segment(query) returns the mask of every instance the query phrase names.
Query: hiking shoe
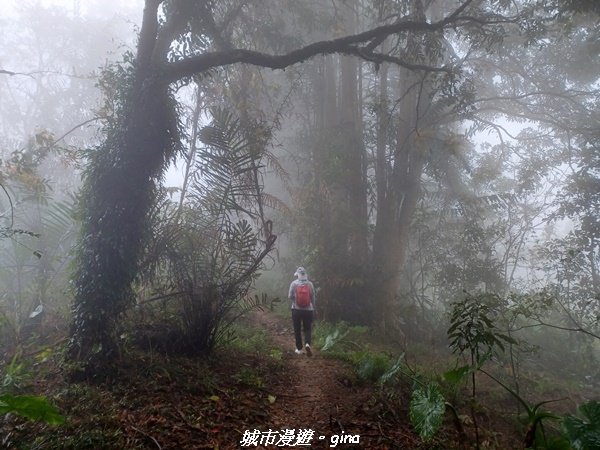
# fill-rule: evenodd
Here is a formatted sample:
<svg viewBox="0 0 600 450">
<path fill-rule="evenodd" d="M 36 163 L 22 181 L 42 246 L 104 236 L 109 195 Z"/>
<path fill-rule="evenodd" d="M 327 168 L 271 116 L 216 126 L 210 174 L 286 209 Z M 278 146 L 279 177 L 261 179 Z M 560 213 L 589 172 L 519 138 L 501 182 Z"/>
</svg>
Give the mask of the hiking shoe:
<svg viewBox="0 0 600 450">
<path fill-rule="evenodd" d="M 303 350 L 295 349 L 295 353 L 299 355 L 303 353 Z"/>
<path fill-rule="evenodd" d="M 312 356 L 312 351 L 310 345 L 307 343 L 305 346 L 306 352 L 308 357 Z"/>
</svg>

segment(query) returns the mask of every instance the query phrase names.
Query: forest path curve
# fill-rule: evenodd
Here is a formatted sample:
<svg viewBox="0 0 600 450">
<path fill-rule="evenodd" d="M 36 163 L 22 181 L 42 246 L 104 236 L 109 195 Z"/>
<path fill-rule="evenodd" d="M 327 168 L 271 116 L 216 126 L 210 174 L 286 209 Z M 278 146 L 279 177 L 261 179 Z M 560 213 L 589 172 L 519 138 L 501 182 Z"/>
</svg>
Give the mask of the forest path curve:
<svg viewBox="0 0 600 450">
<path fill-rule="evenodd" d="M 385 449 L 390 447 L 377 443 L 380 432 L 377 428 L 377 424 L 368 419 L 374 415 L 368 410 L 373 403 L 373 386 L 353 385 L 349 376 L 349 367 L 340 361 L 325 357 L 314 347 L 312 358 L 305 354 L 297 355 L 294 351 L 295 347 L 291 318 L 287 321 L 267 311 L 258 311 L 251 314 L 248 318 L 252 325 L 267 331 L 274 345 L 282 351 L 286 369 L 282 371 L 275 385 L 269 388 L 276 399 L 269 410 L 271 423 L 263 425 L 261 431 L 294 429 L 298 437 L 298 429 L 307 429 L 315 431 L 309 448 L 333 448 L 332 436 L 339 436 L 338 440 L 349 439 L 349 435 L 360 435 L 360 445 L 350 445 L 338 444 L 335 448 L 372 448 Z M 275 446 L 266 446 L 265 448 L 282 448 Z"/>
</svg>

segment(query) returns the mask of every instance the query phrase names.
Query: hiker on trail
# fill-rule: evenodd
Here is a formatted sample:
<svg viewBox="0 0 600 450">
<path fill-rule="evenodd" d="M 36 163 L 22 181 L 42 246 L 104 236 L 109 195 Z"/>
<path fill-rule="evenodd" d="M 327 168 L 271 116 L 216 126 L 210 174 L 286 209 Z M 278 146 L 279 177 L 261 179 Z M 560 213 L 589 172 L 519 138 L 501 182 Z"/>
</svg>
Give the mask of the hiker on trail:
<svg viewBox="0 0 600 450">
<path fill-rule="evenodd" d="M 311 336 L 313 316 L 316 308 L 316 293 L 312 282 L 308 280 L 306 270 L 302 267 L 298 267 L 294 275 L 298 278 L 290 284 L 288 297 L 291 301 L 292 318 L 294 330 L 296 347 L 295 354 L 301 354 L 305 349 L 307 356 L 312 356 L 311 345 Z M 305 346 L 302 345 L 302 330 L 304 333 L 304 338 Z"/>
</svg>

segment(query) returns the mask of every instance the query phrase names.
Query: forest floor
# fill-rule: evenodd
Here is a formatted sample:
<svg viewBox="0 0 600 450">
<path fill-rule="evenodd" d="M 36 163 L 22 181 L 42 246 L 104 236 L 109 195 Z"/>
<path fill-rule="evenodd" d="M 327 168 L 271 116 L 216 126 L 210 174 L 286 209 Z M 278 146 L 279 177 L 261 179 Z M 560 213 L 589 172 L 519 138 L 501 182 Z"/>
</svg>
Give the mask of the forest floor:
<svg viewBox="0 0 600 450">
<path fill-rule="evenodd" d="M 130 348 L 121 358 L 119 375 L 103 381 L 91 383 L 69 383 L 59 352 L 41 351 L 22 363 L 18 372 L 13 373 L 14 379 L 25 394 L 45 395 L 65 416 L 65 423 L 57 426 L 29 422 L 17 416 L 7 416 L 0 423 L 0 448 L 19 449 L 272 449 L 281 448 L 406 449 L 451 448 L 447 445 L 424 445 L 411 429 L 408 419 L 408 396 L 398 395 L 393 413 L 388 412 L 378 395 L 377 387 L 357 381 L 349 364 L 322 355 L 315 349 L 312 356 L 294 354 L 292 322 L 270 312 L 257 311 L 249 314 L 242 321 L 247 333 L 210 358 L 170 356 L 146 349 Z"/>
<path fill-rule="evenodd" d="M 28 422 L 12 415 L 0 422 L 0 448 L 21 449 L 273 449 L 281 448 L 406 449 L 450 449 L 471 447 L 458 445 L 458 436 L 448 414 L 441 432 L 425 444 L 411 427 L 408 414 L 412 384 L 410 378 L 400 377 L 392 387 L 386 389 L 357 377 L 355 366 L 314 349 L 312 356 L 295 354 L 291 319 L 269 311 L 256 311 L 246 315 L 236 327 L 238 337 L 209 357 L 166 355 L 158 350 L 129 345 L 121 357 L 118 375 L 92 383 L 68 383 L 59 350 L 38 350 L 11 369 L 13 385 L 24 393 L 46 396 L 65 416 L 65 423 L 57 426 Z M 522 440 L 515 414 L 515 402 L 496 386 L 482 378 L 478 419 L 482 443 L 481 448 L 492 449 L 520 448 Z M 463 401 L 460 409 L 468 443 L 473 443 L 473 427 L 469 423 L 468 408 Z M 429 356 L 429 369 L 438 372 L 432 365 L 445 363 L 434 356 Z M 419 367 L 428 367 L 426 360 L 417 362 Z M 560 398 L 549 391 L 544 398 Z"/>
<path fill-rule="evenodd" d="M 258 429 L 264 433 L 267 429 L 282 430 L 295 430 L 296 439 L 300 438 L 299 430 L 309 430 L 311 448 L 371 448 L 375 449 L 398 448 L 410 449 L 419 447 L 420 440 L 410 428 L 408 421 L 396 423 L 393 429 L 384 430 L 378 414 L 381 407 L 372 385 L 355 382 L 347 364 L 337 360 L 324 357 L 314 348 L 310 357 L 305 353 L 298 355 L 294 352 L 294 342 L 291 321 L 285 321 L 276 315 L 264 312 L 254 313 L 251 319 L 254 325 L 267 330 L 275 345 L 284 352 L 287 364 L 273 386 L 272 391 L 277 398 L 270 409 L 270 422 L 262 424 Z"/>
</svg>

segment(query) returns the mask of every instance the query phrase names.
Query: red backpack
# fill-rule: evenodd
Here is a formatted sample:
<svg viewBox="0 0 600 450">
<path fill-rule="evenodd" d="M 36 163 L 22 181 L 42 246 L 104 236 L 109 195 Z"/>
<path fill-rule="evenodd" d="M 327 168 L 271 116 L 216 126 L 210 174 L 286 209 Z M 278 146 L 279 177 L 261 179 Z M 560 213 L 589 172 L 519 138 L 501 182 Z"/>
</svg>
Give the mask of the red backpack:
<svg viewBox="0 0 600 450">
<path fill-rule="evenodd" d="M 311 302 L 311 292 L 310 287 L 308 283 L 298 284 L 295 291 L 295 302 L 298 307 L 306 307 L 310 306 Z"/>
</svg>

